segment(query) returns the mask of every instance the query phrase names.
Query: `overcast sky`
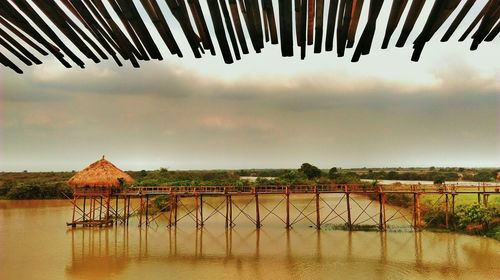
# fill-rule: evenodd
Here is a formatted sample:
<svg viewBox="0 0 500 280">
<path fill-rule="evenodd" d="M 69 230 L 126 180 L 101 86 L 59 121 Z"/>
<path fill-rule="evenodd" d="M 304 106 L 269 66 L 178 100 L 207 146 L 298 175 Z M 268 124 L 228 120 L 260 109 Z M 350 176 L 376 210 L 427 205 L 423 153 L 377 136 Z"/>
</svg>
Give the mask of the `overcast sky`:
<svg viewBox="0 0 500 280">
<path fill-rule="evenodd" d="M 109 61 L 95 65 L 88 60 L 86 69 L 66 69 L 50 57 L 44 58 L 44 65 L 24 69 L 25 75 L 17 75 L 8 69 L 0 68 L 0 171 L 14 171 L 79 170 L 104 155 L 123 169 L 133 170 L 161 168 L 184 169 L 296 168 L 304 161 L 321 167 L 466 166 L 500 166 L 500 40 L 482 44 L 476 52 L 469 51 L 470 41 L 456 43 L 464 25 L 447 44 L 438 41 L 449 24 L 449 20 L 424 50 L 420 63 L 411 62 L 411 44 L 402 49 L 392 47 L 387 50 L 380 50 L 387 15 L 391 1 L 386 1 L 371 53 L 358 63 L 350 63 L 351 49 L 344 58 L 337 58 L 335 53 L 312 54 L 312 48 L 303 62 L 299 57 L 281 58 L 279 46 L 267 45 L 262 54 L 251 54 L 232 65 L 225 65 L 220 56 L 194 59 L 174 20 L 168 17 L 186 57 L 181 59 L 168 55 L 165 46 L 161 49 L 166 59 L 161 62 L 143 62 L 140 69 L 133 69 L 130 65 L 120 68 Z M 465 20 L 466 26 L 481 7 L 476 4 L 473 13 Z M 424 22 L 422 17 L 417 24 L 416 31 L 420 31 Z M 427 14 L 433 1 L 428 1 L 423 12 Z M 400 30 L 399 25 L 391 43 L 395 44 Z M 407 42 L 411 43 L 419 33 L 414 31 Z"/>
</svg>

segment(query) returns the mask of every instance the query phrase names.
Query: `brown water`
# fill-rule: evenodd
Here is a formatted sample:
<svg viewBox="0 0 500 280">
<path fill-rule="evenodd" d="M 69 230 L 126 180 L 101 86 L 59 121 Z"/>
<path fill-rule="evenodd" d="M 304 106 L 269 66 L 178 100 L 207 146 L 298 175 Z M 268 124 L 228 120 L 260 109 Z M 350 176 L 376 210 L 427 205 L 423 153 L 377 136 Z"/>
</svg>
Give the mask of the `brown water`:
<svg viewBox="0 0 500 280">
<path fill-rule="evenodd" d="M 287 231 L 276 217 L 265 220 L 261 229 L 257 231 L 250 221 L 238 218 L 236 227 L 229 231 L 225 231 L 223 218 L 214 216 L 202 230 L 196 230 L 192 221 L 181 220 L 177 229 L 167 229 L 163 217 L 153 227 L 138 229 L 136 220 L 131 220 L 129 227 L 69 229 L 64 225 L 71 215 L 71 208 L 67 201 L 0 201 L 0 279 L 159 279 L 369 279 L 500 279 L 500 242 L 487 238 L 447 233 L 415 232 L 356 232 L 316 230 L 310 227 L 307 221 L 300 222 L 291 230 Z M 276 205 L 276 199 L 268 199 L 263 202 L 269 209 Z M 376 211 L 378 205 L 370 205 L 367 210 Z"/>
</svg>

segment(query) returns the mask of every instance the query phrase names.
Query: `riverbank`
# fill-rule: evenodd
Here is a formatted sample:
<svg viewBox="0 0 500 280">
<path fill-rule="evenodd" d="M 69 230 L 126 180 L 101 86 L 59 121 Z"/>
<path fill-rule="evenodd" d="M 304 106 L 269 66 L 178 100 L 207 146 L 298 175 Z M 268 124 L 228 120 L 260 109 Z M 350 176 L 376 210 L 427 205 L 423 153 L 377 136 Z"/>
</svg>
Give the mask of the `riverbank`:
<svg viewBox="0 0 500 280">
<path fill-rule="evenodd" d="M 488 207 L 477 203 L 477 196 L 469 195 L 461 195 L 455 197 L 455 209 L 454 213 L 450 212 L 448 217 L 449 225 L 447 229 L 445 226 L 446 212 L 442 197 L 438 195 L 427 195 L 422 198 L 421 205 L 421 211 L 424 223 L 423 228 L 433 231 L 439 231 L 456 232 L 489 237 L 500 241 L 500 197 L 494 197 L 489 203 Z M 412 195 L 396 195 L 386 194 L 386 203 L 392 205 L 409 209 L 413 208 L 413 199 Z"/>
</svg>

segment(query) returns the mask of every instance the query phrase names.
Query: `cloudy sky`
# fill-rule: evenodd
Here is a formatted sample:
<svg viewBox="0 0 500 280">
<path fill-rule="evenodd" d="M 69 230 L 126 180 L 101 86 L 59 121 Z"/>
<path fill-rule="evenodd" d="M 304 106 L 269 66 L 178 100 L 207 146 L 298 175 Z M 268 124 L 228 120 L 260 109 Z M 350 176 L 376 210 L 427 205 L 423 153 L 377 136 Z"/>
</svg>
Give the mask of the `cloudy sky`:
<svg viewBox="0 0 500 280">
<path fill-rule="evenodd" d="M 167 59 L 161 62 L 143 62 L 141 69 L 133 69 L 130 65 L 120 68 L 109 61 L 95 65 L 88 60 L 86 69 L 66 69 L 50 57 L 44 58 L 44 65 L 24 69 L 25 75 L 18 75 L 5 68 L 0 68 L 0 171 L 35 171 L 80 169 L 104 155 L 123 169 L 155 169 L 166 166 L 171 169 L 262 168 L 295 168 L 303 162 L 309 162 L 320 167 L 467 166 L 500 166 L 500 87 L 499 40 L 481 45 L 477 52 L 468 51 L 470 42 L 456 42 L 462 26 L 449 43 L 438 43 L 450 21 L 444 26 L 424 50 L 420 63 L 411 62 L 411 43 L 401 49 L 380 50 L 385 23 L 380 20 L 372 54 L 362 57 L 360 63 L 350 63 L 351 49 L 344 58 L 337 58 L 335 53 L 312 54 L 312 48 L 303 62 L 299 57 L 282 58 L 278 46 L 267 45 L 262 54 L 248 54 L 234 64 L 225 66 L 220 56 L 194 59 L 174 20 L 169 16 L 169 22 L 186 56 L 182 60 L 168 55 L 165 46 L 161 50 Z M 380 19 L 387 18 L 391 0 L 386 2 Z M 469 22 L 481 7 L 476 5 L 465 23 Z M 427 14 L 433 1 L 428 1 L 423 12 Z M 424 21 L 421 17 L 415 30 L 420 31 Z M 401 25 L 392 40 L 395 44 Z M 413 32 L 408 42 L 415 38 L 418 32 Z M 154 30 L 149 30 L 158 38 Z"/>
</svg>

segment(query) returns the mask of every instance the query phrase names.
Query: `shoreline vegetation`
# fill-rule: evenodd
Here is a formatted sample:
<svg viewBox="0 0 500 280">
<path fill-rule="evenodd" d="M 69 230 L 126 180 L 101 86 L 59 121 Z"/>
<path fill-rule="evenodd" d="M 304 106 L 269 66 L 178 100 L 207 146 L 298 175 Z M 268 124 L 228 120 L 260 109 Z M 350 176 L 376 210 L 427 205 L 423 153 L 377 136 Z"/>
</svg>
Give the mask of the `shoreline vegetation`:
<svg viewBox="0 0 500 280">
<path fill-rule="evenodd" d="M 327 184 L 334 182 L 342 184 L 349 183 L 362 183 L 371 186 L 379 180 L 394 180 L 431 181 L 437 184 L 441 184 L 447 181 L 460 181 L 495 182 L 500 170 L 491 168 L 403 168 L 374 168 L 342 169 L 334 167 L 328 170 L 322 170 L 305 162 L 299 169 L 255 169 L 233 170 L 172 171 L 165 168 L 149 171 L 127 171 L 136 181 L 136 186 L 157 186 L 161 185 L 184 186 L 220 185 L 225 186 L 274 185 Z M 456 197 L 456 206 L 455 213 L 450 215 L 450 229 L 444 229 L 445 209 L 433 203 L 438 198 L 427 194 L 421 204 L 426 230 L 452 231 L 485 236 L 500 240 L 500 197 L 492 197 L 488 207 L 479 204 L 473 195 L 460 195 Z M 0 199 L 18 200 L 23 199 L 60 199 L 72 196 L 72 188 L 67 185 L 68 180 L 76 172 L 0 172 Z M 388 204 L 404 208 L 413 209 L 413 199 L 411 195 L 396 195 L 386 194 Z M 160 196 L 152 202 L 152 211 L 167 211 L 168 196 Z M 370 227 L 361 226 L 353 230 L 371 231 L 377 229 Z M 326 226 L 326 230 L 347 228 L 342 225 Z M 375 182 L 361 182 L 361 179 L 371 179 Z M 394 228 L 399 231 L 404 229 Z"/>
</svg>

